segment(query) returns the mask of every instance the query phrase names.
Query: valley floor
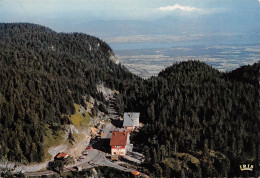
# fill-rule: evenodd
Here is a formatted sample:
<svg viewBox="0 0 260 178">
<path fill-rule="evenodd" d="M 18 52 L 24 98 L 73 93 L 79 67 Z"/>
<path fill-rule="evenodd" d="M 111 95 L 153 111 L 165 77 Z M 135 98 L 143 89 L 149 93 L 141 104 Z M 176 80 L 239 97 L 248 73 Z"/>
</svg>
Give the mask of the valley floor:
<svg viewBox="0 0 260 178">
<path fill-rule="evenodd" d="M 260 52 L 259 48 L 260 46 L 256 44 L 250 45 L 216 45 L 208 46 L 204 45 L 198 46 L 174 47 L 170 48 L 163 48 L 141 49 L 121 50 L 117 50 L 116 53 L 118 57 L 120 62 L 133 73 L 145 78 L 158 75 L 159 72 L 177 62 L 185 61 L 190 60 L 197 60 L 202 61 L 208 64 L 221 71 L 230 71 L 244 65 L 251 64 L 255 63 L 260 60 Z"/>
</svg>

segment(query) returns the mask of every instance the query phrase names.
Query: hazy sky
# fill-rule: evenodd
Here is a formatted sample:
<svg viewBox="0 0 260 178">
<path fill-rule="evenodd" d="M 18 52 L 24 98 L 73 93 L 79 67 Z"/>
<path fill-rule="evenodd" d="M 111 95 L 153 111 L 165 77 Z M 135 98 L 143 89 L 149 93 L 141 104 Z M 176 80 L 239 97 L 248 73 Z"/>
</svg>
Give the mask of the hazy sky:
<svg viewBox="0 0 260 178">
<path fill-rule="evenodd" d="M 255 43 L 259 42 L 260 24 L 260 0 L 182 0 L 178 1 L 172 0 L 0 0 L 0 22 L 28 22 L 35 23 L 47 26 L 57 31 L 70 32 L 77 31 L 86 33 L 100 37 L 112 43 L 133 42 L 152 42 L 157 39 L 163 42 L 171 40 L 175 41 L 192 40 L 201 40 L 210 39 L 211 41 L 218 40 L 232 40 L 236 43 L 237 40 Z"/>
<path fill-rule="evenodd" d="M 259 0 L 182 0 L 178 1 L 168 0 L 0 0 L 1 15 L 2 21 L 9 20 L 23 20 L 27 21 L 34 20 L 41 18 L 48 20 L 53 19 L 60 20 L 65 18 L 74 19 L 82 18 L 86 20 L 152 20 L 164 17 L 171 16 L 193 17 L 204 16 L 212 14 L 223 13 L 229 11 L 235 13 L 233 14 L 250 15 L 247 13 L 254 15 L 259 14 Z"/>
</svg>

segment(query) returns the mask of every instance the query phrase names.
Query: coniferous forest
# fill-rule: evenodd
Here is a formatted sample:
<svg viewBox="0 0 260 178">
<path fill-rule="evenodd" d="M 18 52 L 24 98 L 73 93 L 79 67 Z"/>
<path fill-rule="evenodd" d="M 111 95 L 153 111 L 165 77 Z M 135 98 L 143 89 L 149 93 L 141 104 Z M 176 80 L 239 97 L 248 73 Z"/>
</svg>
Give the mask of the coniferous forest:
<svg viewBox="0 0 260 178">
<path fill-rule="evenodd" d="M 164 177 L 183 176 L 194 177 L 201 176 L 240 176 L 239 165 L 245 163 L 255 164 L 258 146 L 257 146 L 259 127 L 259 82 L 260 62 L 251 66 L 245 66 L 228 73 L 223 73 L 203 63 L 195 61 L 189 61 L 174 65 L 161 72 L 158 77 L 153 77 L 143 82 L 142 85 L 136 86 L 126 91 L 131 93 L 126 94 L 125 102 L 129 107 L 141 112 L 142 120 L 146 124 L 134 138 L 136 142 L 144 147 L 146 151 L 146 160 L 149 167 L 153 170 L 155 175 Z"/>
<path fill-rule="evenodd" d="M 202 62 L 196 61 L 181 62 L 173 65 L 160 72 L 158 76 L 144 80 L 132 74 L 122 66 L 113 62 L 111 58 L 114 54 L 111 48 L 104 42 L 94 37 L 79 33 L 57 33 L 48 28 L 38 25 L 23 23 L 12 23 L 10 24 L 0 24 L 0 135 L 0 156 L 11 161 L 27 162 L 42 162 L 46 131 L 56 132 L 63 125 L 62 114 L 72 115 L 75 111 L 73 103 L 84 104 L 84 97 L 89 95 L 102 102 L 106 103 L 102 94 L 97 92 L 96 85 L 102 83 L 109 88 L 117 90 L 121 93 L 116 96 L 118 110 L 122 113 L 126 111 L 135 111 L 141 113 L 140 121 L 145 125 L 139 132 L 132 135 L 133 143 L 143 148 L 146 159 L 143 165 L 156 177 L 173 177 L 186 176 L 190 177 L 221 176 L 240 176 L 239 164 L 250 163 L 257 164 L 256 156 L 259 149 L 259 142 L 258 131 L 260 127 L 259 106 L 259 91 L 260 63 L 241 67 L 231 72 L 221 72 Z"/>
<path fill-rule="evenodd" d="M 0 109 L 0 133 L 1 137 L 0 142 L 0 155 L 5 158 L 12 161 L 39 162 L 43 160 L 44 138 L 45 132 L 50 130 L 54 132 L 61 129 L 62 119 L 62 114 L 70 115 L 75 112 L 73 103 L 84 104 L 83 97 L 89 95 L 100 101 L 104 101 L 103 95 L 97 91 L 96 85 L 102 82 L 111 89 L 118 88 L 125 83 L 134 81 L 135 77 L 125 69 L 111 61 L 110 58 L 114 54 L 110 47 L 102 41 L 94 37 L 83 34 L 75 33 L 69 34 L 61 33 L 57 33 L 45 27 L 32 24 L 18 23 L 12 24 L 0 24 Z"/>
</svg>

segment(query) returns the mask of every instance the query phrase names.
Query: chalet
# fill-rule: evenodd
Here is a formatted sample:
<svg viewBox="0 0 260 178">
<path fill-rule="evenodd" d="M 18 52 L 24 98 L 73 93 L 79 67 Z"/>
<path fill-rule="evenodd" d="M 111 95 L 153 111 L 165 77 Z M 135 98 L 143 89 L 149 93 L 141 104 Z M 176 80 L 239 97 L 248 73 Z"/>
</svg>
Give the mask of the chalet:
<svg viewBox="0 0 260 178">
<path fill-rule="evenodd" d="M 54 159 L 56 160 L 60 160 L 68 158 L 70 156 L 66 153 L 62 152 L 60 153 L 58 153 L 55 157 Z"/>
<path fill-rule="evenodd" d="M 124 119 L 123 126 L 126 130 L 130 130 L 130 131 L 134 130 L 134 129 L 139 127 L 139 121 L 140 113 L 134 112 L 126 112 L 128 113 L 124 113 Z"/>
<path fill-rule="evenodd" d="M 127 152 L 128 151 L 132 151 L 133 146 L 134 145 L 130 144 L 130 132 L 128 131 L 113 131 L 112 134 L 110 142 L 111 150 L 111 158 L 115 156 L 125 156 Z"/>
</svg>

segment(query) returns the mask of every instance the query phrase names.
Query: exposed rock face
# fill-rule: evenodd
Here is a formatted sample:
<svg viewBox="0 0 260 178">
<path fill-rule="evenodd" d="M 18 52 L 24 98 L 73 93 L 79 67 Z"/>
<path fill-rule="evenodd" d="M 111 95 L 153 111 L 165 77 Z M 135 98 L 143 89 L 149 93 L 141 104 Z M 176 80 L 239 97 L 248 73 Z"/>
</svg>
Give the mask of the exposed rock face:
<svg viewBox="0 0 260 178">
<path fill-rule="evenodd" d="M 89 113 L 93 107 L 94 101 L 98 100 L 100 95 L 96 88 L 97 83 L 104 83 L 107 88 L 112 87 L 118 90 L 128 78 L 132 80 L 135 77 L 123 67 L 118 65 L 118 60 L 110 46 L 102 40 L 92 36 L 81 33 L 58 33 L 48 28 L 39 25 L 24 23 L 0 23 L 0 111 L 0 128 L 6 128 L 8 131 L 0 129 L 0 158 L 5 157 L 7 159 L 22 162 L 42 162 L 47 151 L 46 147 L 51 147 L 48 139 L 42 139 L 47 133 L 51 135 L 62 129 L 61 125 L 66 125 L 71 124 L 69 118 L 64 116 L 74 115 L 76 109 L 74 103 L 83 103 L 87 99 L 87 104 L 86 111 L 82 109 L 78 112 L 82 118 L 85 112 Z M 16 145 L 15 152 L 10 149 Z M 92 124 L 97 123 L 94 120 Z"/>
<path fill-rule="evenodd" d="M 110 60 L 116 64 L 119 64 L 119 60 L 118 59 L 113 52 L 109 51 L 110 56 Z"/>
<path fill-rule="evenodd" d="M 112 96 L 115 92 L 109 88 L 105 87 L 104 84 L 100 84 L 95 87 L 97 87 L 97 91 L 103 94 L 104 98 L 108 101 L 110 96 Z"/>
</svg>

